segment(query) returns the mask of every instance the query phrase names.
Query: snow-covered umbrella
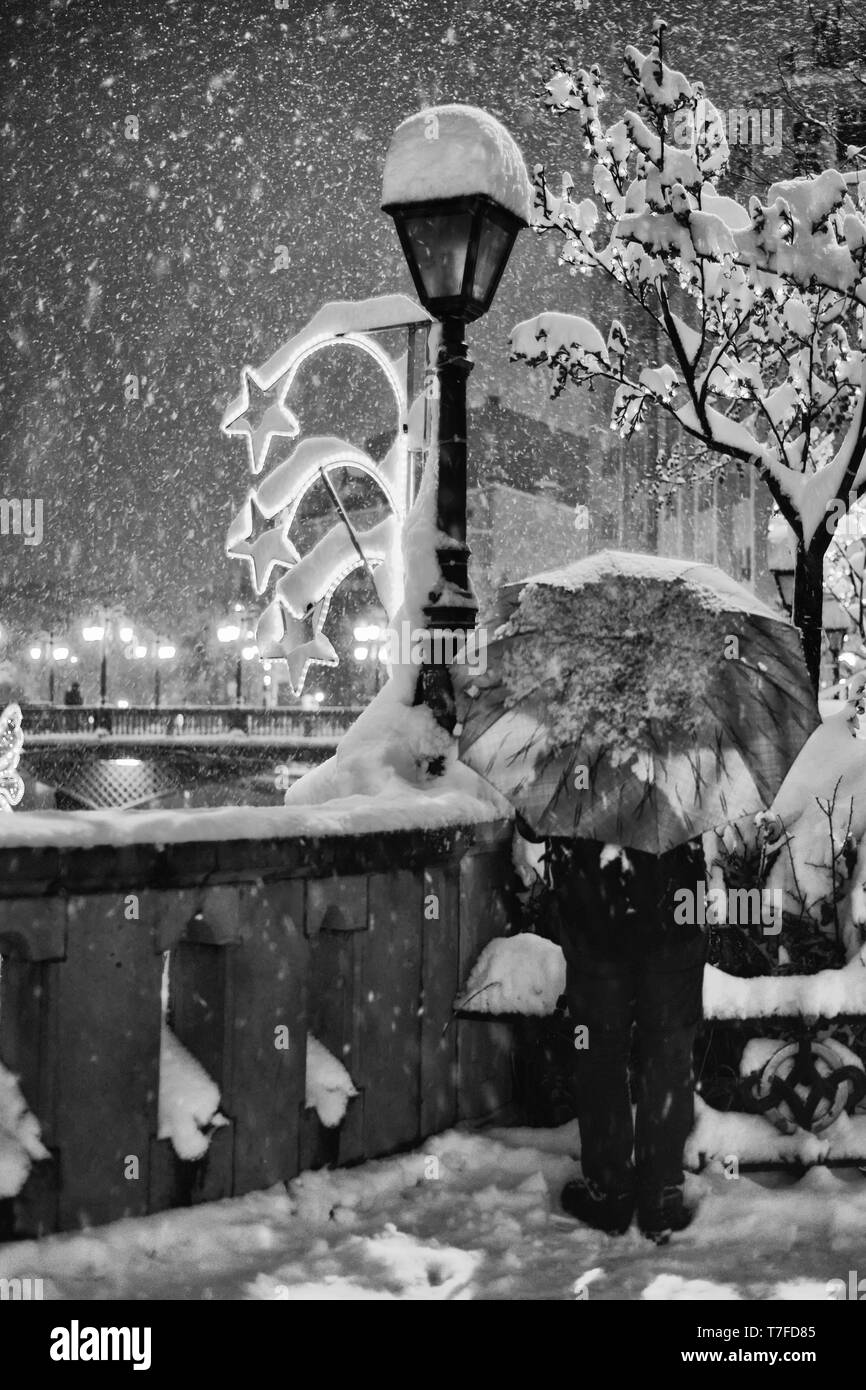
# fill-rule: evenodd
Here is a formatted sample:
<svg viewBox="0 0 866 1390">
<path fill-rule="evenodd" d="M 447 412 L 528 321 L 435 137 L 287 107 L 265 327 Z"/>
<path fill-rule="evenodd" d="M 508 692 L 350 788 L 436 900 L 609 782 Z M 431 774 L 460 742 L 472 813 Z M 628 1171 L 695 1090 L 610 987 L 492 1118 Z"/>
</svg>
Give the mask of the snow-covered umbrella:
<svg viewBox="0 0 866 1390">
<path fill-rule="evenodd" d="M 503 588 L 485 669 L 455 666 L 461 758 L 508 797 L 538 834 L 587 838 L 660 853 L 700 833 L 767 808 L 819 717 L 806 669 L 798 629 L 713 565 L 607 550 L 568 566 Z"/>
</svg>

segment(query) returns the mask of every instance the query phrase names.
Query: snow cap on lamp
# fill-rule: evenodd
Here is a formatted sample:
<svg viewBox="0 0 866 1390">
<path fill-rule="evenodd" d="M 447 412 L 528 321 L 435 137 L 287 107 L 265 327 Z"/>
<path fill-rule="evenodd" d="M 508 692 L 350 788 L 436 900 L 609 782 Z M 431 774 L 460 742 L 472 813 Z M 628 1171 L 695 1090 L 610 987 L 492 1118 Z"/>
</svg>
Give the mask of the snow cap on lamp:
<svg viewBox="0 0 866 1390">
<path fill-rule="evenodd" d="M 384 164 L 382 206 L 424 202 L 473 194 L 485 194 L 528 226 L 532 203 L 532 188 L 520 149 L 505 127 L 486 111 L 466 105 L 454 104 L 426 108 L 404 120 L 394 133 Z"/>
</svg>

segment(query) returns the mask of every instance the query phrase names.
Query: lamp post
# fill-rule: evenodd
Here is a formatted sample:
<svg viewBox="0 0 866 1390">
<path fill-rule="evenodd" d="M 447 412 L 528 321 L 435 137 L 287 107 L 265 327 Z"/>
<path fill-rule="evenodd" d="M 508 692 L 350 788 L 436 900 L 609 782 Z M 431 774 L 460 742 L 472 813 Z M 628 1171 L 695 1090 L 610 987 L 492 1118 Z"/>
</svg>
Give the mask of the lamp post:
<svg viewBox="0 0 866 1390">
<path fill-rule="evenodd" d="M 789 617 L 793 614 L 797 543 L 793 532 L 783 516 L 776 514 L 770 520 L 767 537 L 767 563 L 775 581 L 781 605 Z"/>
<path fill-rule="evenodd" d="M 356 626 L 353 630 L 354 643 L 353 654 L 355 660 L 364 671 L 372 664 L 374 694 L 379 693 L 383 663 L 387 653 L 387 628 L 373 622 Z M 368 684 L 365 678 L 364 685 Z"/>
<path fill-rule="evenodd" d="M 48 703 L 53 706 L 55 702 L 56 686 L 55 665 L 55 652 L 53 631 L 49 631 L 48 635 L 47 644 L 44 654 L 48 667 Z M 28 649 L 31 661 L 38 662 L 43 658 L 43 649 L 41 641 L 38 641 Z"/>
<path fill-rule="evenodd" d="M 49 667 L 49 705 L 53 705 L 54 701 L 54 633 L 49 631 L 49 639 L 43 653 L 42 641 L 37 641 L 29 649 L 28 655 L 33 662 L 41 662 L 43 655 Z"/>
<path fill-rule="evenodd" d="M 822 626 L 826 634 L 833 665 L 833 685 L 838 687 L 840 680 L 840 658 L 846 634 L 854 628 L 853 620 L 844 607 L 836 598 L 826 595 L 823 601 Z"/>
<path fill-rule="evenodd" d="M 239 708 L 243 702 L 243 661 L 253 659 L 258 653 L 254 643 L 254 634 L 249 625 L 255 615 L 256 610 L 247 607 L 241 603 L 235 603 L 233 609 L 234 616 L 230 622 L 217 628 L 217 637 L 219 642 L 225 644 L 237 643 L 235 670 L 235 704 Z"/>
<path fill-rule="evenodd" d="M 154 689 L 154 708 L 160 708 L 161 698 L 161 671 L 160 662 L 172 659 L 176 654 L 175 646 L 167 642 L 162 637 L 157 637 L 155 648 Z"/>
<path fill-rule="evenodd" d="M 101 646 L 99 692 L 99 700 L 100 706 L 104 707 L 107 699 L 107 651 L 106 646 L 107 622 L 104 616 L 100 622 L 89 625 L 85 625 L 82 629 L 83 640 L 88 643 L 99 642 Z"/>
<path fill-rule="evenodd" d="M 531 187 L 520 151 L 507 131 L 490 114 L 462 105 L 432 107 L 407 118 L 394 133 L 384 167 L 382 209 L 392 216 L 420 302 L 442 325 L 434 378 L 438 404 L 438 472 L 436 508 L 438 579 L 424 608 L 431 640 L 432 661 L 421 669 L 415 701 L 429 704 L 440 724 L 451 732 L 455 722 L 453 690 L 444 655 L 452 646 L 447 634 L 473 631 L 477 621 L 477 605 L 467 570 L 470 553 L 466 540 L 467 433 L 466 422 L 466 382 L 472 367 L 464 337 L 466 325 L 488 311 L 519 231 L 530 223 Z"/>
</svg>

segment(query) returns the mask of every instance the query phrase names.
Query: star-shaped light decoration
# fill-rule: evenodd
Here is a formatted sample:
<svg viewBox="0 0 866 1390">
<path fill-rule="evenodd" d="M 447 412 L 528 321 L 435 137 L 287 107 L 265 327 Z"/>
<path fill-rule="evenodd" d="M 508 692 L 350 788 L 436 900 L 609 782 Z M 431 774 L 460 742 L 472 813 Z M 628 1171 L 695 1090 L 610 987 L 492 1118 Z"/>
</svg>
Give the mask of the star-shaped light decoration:
<svg viewBox="0 0 866 1390">
<path fill-rule="evenodd" d="M 288 569 L 300 560 L 299 552 L 288 537 L 290 518 L 288 511 L 281 514 L 277 525 L 264 529 L 253 539 L 257 518 L 266 519 L 255 492 L 251 492 L 229 528 L 226 545 L 226 552 L 230 557 L 243 559 L 250 567 L 252 584 L 257 594 L 262 594 L 266 589 L 271 573 L 276 565 Z"/>
<path fill-rule="evenodd" d="M 13 702 L 5 708 L 0 718 L 0 813 L 9 811 L 22 800 L 24 792 L 24 783 L 17 771 L 18 764 L 24 740 L 21 724 L 22 716 L 20 707 Z"/>
<path fill-rule="evenodd" d="M 246 367 L 242 371 L 240 396 L 228 406 L 222 421 L 222 430 L 229 435 L 241 435 L 246 438 L 251 470 L 254 474 L 260 473 L 265 463 L 271 439 L 275 437 L 296 438 L 300 431 L 300 424 L 293 412 L 286 407 L 280 393 L 282 389 L 279 383 L 274 387 L 265 388 L 253 369 Z M 257 416 L 253 405 L 254 393 L 259 399 L 256 403 L 258 411 Z"/>
<path fill-rule="evenodd" d="M 312 664 L 335 666 L 339 664 L 338 656 L 332 644 L 322 630 L 330 600 L 323 599 L 307 612 L 302 619 L 294 617 L 277 601 L 272 602 L 262 613 L 256 628 L 256 639 L 262 659 L 285 661 L 293 694 L 300 695 L 303 689 L 308 668 Z"/>
</svg>

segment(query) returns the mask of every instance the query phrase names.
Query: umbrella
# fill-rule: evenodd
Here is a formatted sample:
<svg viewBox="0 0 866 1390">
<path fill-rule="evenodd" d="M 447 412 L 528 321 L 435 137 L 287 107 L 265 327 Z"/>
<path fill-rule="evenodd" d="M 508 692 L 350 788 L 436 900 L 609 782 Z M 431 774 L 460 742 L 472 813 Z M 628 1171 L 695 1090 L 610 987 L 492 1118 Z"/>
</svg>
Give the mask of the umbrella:
<svg viewBox="0 0 866 1390">
<path fill-rule="evenodd" d="M 803 657 L 799 631 L 756 596 L 713 565 L 606 550 L 561 569 L 501 589 L 496 629 L 486 649 L 487 669 L 453 666 L 462 759 L 507 796 L 539 835 L 589 838 L 659 854 L 703 832 L 767 808 L 804 742 L 821 721 Z"/>
</svg>

